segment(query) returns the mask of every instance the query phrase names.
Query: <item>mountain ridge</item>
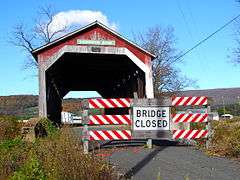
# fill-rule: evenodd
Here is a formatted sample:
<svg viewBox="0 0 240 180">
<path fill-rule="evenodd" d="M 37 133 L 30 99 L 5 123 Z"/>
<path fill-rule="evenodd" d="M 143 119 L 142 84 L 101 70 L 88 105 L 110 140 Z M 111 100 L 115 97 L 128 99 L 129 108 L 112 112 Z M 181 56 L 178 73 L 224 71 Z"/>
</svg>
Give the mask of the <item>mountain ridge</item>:
<svg viewBox="0 0 240 180">
<path fill-rule="evenodd" d="M 10 115 L 19 116 L 23 118 L 29 118 L 27 117 L 37 116 L 38 112 L 38 95 L 29 95 L 23 94 L 25 95 L 18 95 L 0 96 L 0 115 Z M 240 104 L 240 88 L 217 88 L 215 89 L 192 90 L 181 91 L 176 94 L 179 96 L 205 96 L 209 97 L 213 100 L 213 104 L 210 105 L 214 106 L 218 106 L 236 104 Z M 69 99 L 64 99 L 63 104 L 63 110 L 72 112 L 79 111 L 80 107 L 79 103 L 80 103 L 82 99 L 80 98 L 67 98 Z"/>
</svg>

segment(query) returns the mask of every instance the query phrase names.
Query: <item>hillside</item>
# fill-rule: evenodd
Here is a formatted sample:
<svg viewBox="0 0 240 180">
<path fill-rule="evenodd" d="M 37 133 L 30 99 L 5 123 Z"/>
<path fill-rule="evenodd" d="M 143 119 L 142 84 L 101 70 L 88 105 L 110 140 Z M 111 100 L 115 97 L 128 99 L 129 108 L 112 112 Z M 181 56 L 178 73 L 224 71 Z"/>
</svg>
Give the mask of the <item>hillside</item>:
<svg viewBox="0 0 240 180">
<path fill-rule="evenodd" d="M 17 116 L 21 119 L 23 119 L 33 117 L 38 115 L 38 96 L 36 95 L 13 95 L 11 96 L 0 96 L 0 115 L 12 115 Z M 80 105 L 81 99 L 75 99 L 72 98 L 64 100 L 63 105 L 63 110 L 66 111 L 74 112 L 75 113 L 79 111 L 80 109 Z"/>
<path fill-rule="evenodd" d="M 13 115 L 21 117 L 21 118 L 30 117 L 37 115 L 38 107 L 37 109 L 38 103 L 38 96 L 30 95 L 14 95 L 10 96 L 0 96 L 0 114 L 9 115 Z"/>
<path fill-rule="evenodd" d="M 36 95 L 15 95 L 11 96 L 0 96 L 0 115 L 13 115 L 17 116 L 21 118 L 26 118 L 30 117 L 37 116 L 38 112 L 38 96 Z M 196 90 L 191 90 L 179 92 L 178 95 L 183 96 L 207 96 L 212 98 L 213 102 L 212 106 L 219 107 L 221 107 L 223 104 L 228 105 L 235 104 L 239 104 L 240 102 L 240 88 L 223 88 L 222 89 L 218 89 Z M 69 111 L 75 113 L 79 112 L 81 104 L 81 99 L 69 98 L 71 99 L 65 99 L 63 103 L 63 110 L 65 111 Z"/>
<path fill-rule="evenodd" d="M 225 104 L 225 105 L 236 104 L 240 103 L 240 88 L 220 88 L 218 89 L 212 89 L 198 90 L 194 90 L 182 91 L 178 93 L 179 95 L 184 96 L 204 96 L 211 97 L 213 100 L 213 104 L 211 105 L 217 106 Z"/>
</svg>

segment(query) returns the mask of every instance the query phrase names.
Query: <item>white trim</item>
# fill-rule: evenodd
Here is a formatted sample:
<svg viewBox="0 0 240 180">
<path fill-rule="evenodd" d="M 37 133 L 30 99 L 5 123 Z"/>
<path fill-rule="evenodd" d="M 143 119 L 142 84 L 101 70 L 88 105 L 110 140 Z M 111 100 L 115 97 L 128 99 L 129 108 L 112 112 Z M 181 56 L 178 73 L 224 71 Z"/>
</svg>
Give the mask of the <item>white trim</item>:
<svg viewBox="0 0 240 180">
<path fill-rule="evenodd" d="M 147 70 L 145 74 L 145 87 L 146 97 L 149 98 L 154 98 L 153 82 L 152 77 L 152 70 L 151 65 L 145 67 L 147 67 Z"/>
<path fill-rule="evenodd" d="M 99 52 L 92 52 L 91 50 L 91 46 L 72 46 L 66 45 L 57 52 L 52 56 L 48 59 L 47 59 L 43 65 L 45 71 L 49 68 L 62 56 L 66 53 L 82 53 L 101 54 L 110 54 L 121 55 L 125 55 L 138 67 L 145 73 L 145 87 L 146 97 L 149 98 L 154 98 L 153 86 L 152 75 L 151 60 L 148 60 L 151 62 L 147 62 L 147 64 L 144 63 L 136 56 L 130 51 L 126 48 L 110 47 L 101 47 L 101 51 Z"/>
<path fill-rule="evenodd" d="M 145 64 L 137 57 L 130 51 L 126 48 L 110 47 L 101 47 L 101 52 L 92 52 L 91 50 L 91 46 L 74 46 L 66 45 L 48 59 L 45 62 L 44 67 L 46 71 L 49 67 L 50 67 L 62 56 L 66 53 L 82 53 L 101 54 L 112 54 L 121 55 L 125 55 L 130 58 L 133 62 L 135 64 L 143 71 L 146 73 L 148 68 L 146 64 Z"/>
<path fill-rule="evenodd" d="M 147 71 L 147 65 L 145 64 L 137 57 L 130 51 L 126 48 L 124 48 L 124 54 L 128 56 L 140 69 L 146 73 Z"/>
<path fill-rule="evenodd" d="M 39 109 L 39 116 L 42 117 L 47 117 L 47 106 L 46 102 L 47 104 L 46 91 L 46 76 L 45 72 L 46 72 L 44 69 L 44 65 L 43 67 L 40 63 L 39 68 L 39 101 L 38 105 Z"/>
</svg>

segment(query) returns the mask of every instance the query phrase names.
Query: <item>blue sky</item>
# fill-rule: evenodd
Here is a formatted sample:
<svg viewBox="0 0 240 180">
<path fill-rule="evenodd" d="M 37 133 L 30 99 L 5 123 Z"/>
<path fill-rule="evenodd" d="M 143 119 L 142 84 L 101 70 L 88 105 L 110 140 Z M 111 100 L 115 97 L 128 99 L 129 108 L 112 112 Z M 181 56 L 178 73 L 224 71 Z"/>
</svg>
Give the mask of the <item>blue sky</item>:
<svg viewBox="0 0 240 180">
<path fill-rule="evenodd" d="M 34 23 L 34 18 L 37 14 L 37 7 L 49 4 L 54 5 L 57 12 L 63 12 L 71 10 L 82 10 L 101 11 L 107 18 L 110 23 L 116 24 L 119 32 L 130 39 L 132 39 L 133 33 L 141 32 L 150 27 L 157 25 L 174 27 L 177 40 L 176 48 L 183 51 L 187 50 L 228 21 L 240 13 L 240 5 L 234 0 L 210 0 L 212 1 L 202 0 L 156 0 L 140 1 L 134 0 L 130 1 L 124 0 L 119 1 L 109 0 L 82 0 L 61 1 L 53 0 L 49 1 L 41 0 L 24 0 L 20 1 L 6 1 L 0 5 L 0 65 L 1 69 L 0 74 L 0 95 L 25 94 L 38 94 L 38 80 L 36 76 L 36 70 L 24 70 L 23 67 L 26 57 L 23 51 L 7 43 L 10 34 L 14 25 L 21 21 L 31 27 Z M 227 56 L 231 56 L 235 43 L 234 29 L 236 29 L 236 24 L 232 24 L 219 33 L 186 56 L 184 58 L 184 62 L 177 65 L 185 76 L 198 80 L 198 85 L 200 89 L 237 87 L 240 87 L 240 66 L 235 66 L 229 62 L 232 59 Z M 78 96 L 83 96 L 94 95 L 88 92 Z"/>
</svg>

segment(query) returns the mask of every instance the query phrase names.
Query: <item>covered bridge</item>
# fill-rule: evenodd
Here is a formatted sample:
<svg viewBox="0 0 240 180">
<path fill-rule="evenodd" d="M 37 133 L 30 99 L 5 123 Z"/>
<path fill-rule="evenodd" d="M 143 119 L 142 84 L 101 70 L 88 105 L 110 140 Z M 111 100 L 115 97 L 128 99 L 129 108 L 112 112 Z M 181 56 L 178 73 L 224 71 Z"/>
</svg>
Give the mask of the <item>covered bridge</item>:
<svg viewBox="0 0 240 180">
<path fill-rule="evenodd" d="M 137 92 L 139 98 L 148 97 L 146 98 L 154 98 L 153 88 L 151 62 L 155 57 L 154 55 L 128 40 L 116 32 L 102 24 L 96 21 L 80 29 L 70 33 L 32 51 L 33 56 L 37 60 L 39 69 L 39 116 L 46 117 L 59 124 L 61 119 L 62 101 L 63 97 L 70 91 L 96 91 L 104 98 L 108 98 L 133 97 L 133 93 Z"/>
</svg>

